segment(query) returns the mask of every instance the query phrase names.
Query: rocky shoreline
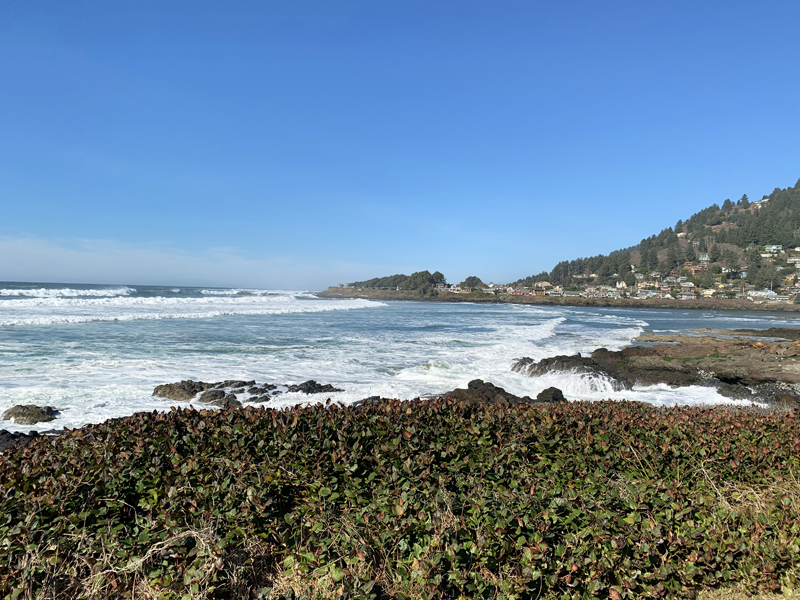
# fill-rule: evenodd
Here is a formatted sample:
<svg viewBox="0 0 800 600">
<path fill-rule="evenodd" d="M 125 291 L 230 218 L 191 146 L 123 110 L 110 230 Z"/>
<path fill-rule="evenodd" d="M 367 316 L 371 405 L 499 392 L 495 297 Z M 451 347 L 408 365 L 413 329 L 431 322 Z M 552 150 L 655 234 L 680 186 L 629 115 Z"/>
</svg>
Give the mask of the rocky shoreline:
<svg viewBox="0 0 800 600">
<path fill-rule="evenodd" d="M 599 348 L 589 356 L 557 356 L 536 361 L 524 356 L 511 367 L 515 371 L 532 377 L 552 372 L 571 372 L 597 378 L 609 384 L 616 390 L 632 389 L 634 385 L 666 384 L 674 388 L 695 385 L 714 387 L 722 395 L 732 399 L 745 400 L 793 409 L 800 406 L 800 329 L 772 329 L 766 331 L 750 330 L 721 331 L 699 330 L 692 334 L 644 334 L 635 339 L 635 345 L 616 351 Z"/>
<path fill-rule="evenodd" d="M 344 391 L 329 384 L 320 384 L 313 380 L 294 385 L 280 385 L 240 380 L 229 380 L 211 383 L 191 380 L 185 380 L 180 382 L 160 385 L 155 388 L 152 396 L 169 400 L 192 402 L 211 407 L 234 410 L 268 406 L 269 402 L 285 392 L 300 392 L 309 395 L 329 394 Z M 493 384 L 477 379 L 469 382 L 467 389 L 457 388 L 453 390 L 427 396 L 421 400 L 447 398 L 470 405 L 493 403 L 508 405 L 544 405 L 566 401 L 561 391 L 555 387 L 544 390 L 535 398 L 516 396 Z M 31 424 L 53 420 L 55 411 L 50 407 L 39 407 L 32 405 L 18 405 L 4 412 L 3 419 L 18 423 Z M 25 432 L 11 432 L 0 429 L 0 453 L 25 446 L 41 436 L 53 437 L 66 433 L 69 429 Z M 397 400 L 373 395 L 358 402 L 352 406 L 368 406 Z M 22 422 L 14 420 L 21 415 L 25 418 Z M 329 396 L 323 400 L 328 403 L 334 399 Z M 37 414 L 40 420 L 34 420 Z"/>
<path fill-rule="evenodd" d="M 593 307 L 618 308 L 723 310 L 746 311 L 793 312 L 800 312 L 800 305 L 784 302 L 768 302 L 758 303 L 743 299 L 703 299 L 685 300 L 652 298 L 648 299 L 620 298 L 559 297 L 549 296 L 496 295 L 479 293 L 463 293 L 437 292 L 435 296 L 422 298 L 415 291 L 389 290 L 330 287 L 315 294 L 320 298 L 341 299 L 364 299 L 382 301 L 466 302 L 475 303 L 519 304 L 542 306 Z"/>
<path fill-rule="evenodd" d="M 598 348 L 589 355 L 558 355 L 537 361 L 524 356 L 514 363 L 512 370 L 531 377 L 554 373 L 577 373 L 618 391 L 629 390 L 638 385 L 665 384 L 675 388 L 694 385 L 713 387 L 724 397 L 761 404 L 778 411 L 800 409 L 800 329 L 773 328 L 768 330 L 698 330 L 689 334 L 643 334 L 635 340 L 633 345 L 618 351 Z M 158 385 L 152 395 L 160 399 L 194 403 L 203 406 L 235 410 L 261 406 L 269 407 L 270 403 L 286 392 L 301 392 L 325 402 L 335 401 L 335 394 L 344 390 L 311 380 L 298 384 L 257 383 L 253 380 L 230 380 L 215 382 L 185 380 L 180 382 Z M 491 383 L 476 378 L 467 387 L 425 395 L 422 400 L 446 398 L 471 405 L 494 403 L 509 405 L 543 405 L 566 401 L 560 389 L 552 387 L 541 392 L 536 398 L 516 396 Z M 34 424 L 54 420 L 58 412 L 51 407 L 20 405 L 5 411 L 2 418 L 18 424 Z M 60 435 L 64 430 L 13 432 L 0 429 L 0 452 L 28 444 L 38 437 Z M 393 400 L 372 395 L 353 406 L 369 405 Z"/>
</svg>

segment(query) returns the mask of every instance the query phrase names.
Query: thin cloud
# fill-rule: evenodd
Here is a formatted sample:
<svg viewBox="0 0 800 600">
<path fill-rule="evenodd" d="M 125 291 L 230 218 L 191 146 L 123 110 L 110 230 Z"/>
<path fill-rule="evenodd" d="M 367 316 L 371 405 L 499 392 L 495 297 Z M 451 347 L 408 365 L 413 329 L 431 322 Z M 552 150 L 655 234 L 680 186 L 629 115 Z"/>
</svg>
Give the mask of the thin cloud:
<svg viewBox="0 0 800 600">
<path fill-rule="evenodd" d="M 182 249 L 135 245 L 112 240 L 91 239 L 51 241 L 33 237 L 0 237 L 0 280 L 11 281 L 71 282 L 238 287 L 242 286 L 272 289 L 304 289 L 315 290 L 389 271 L 393 267 L 325 260 L 306 261 L 288 257 L 275 257 L 267 259 L 254 259 L 239 255 L 234 248 L 211 248 L 196 253 Z"/>
</svg>

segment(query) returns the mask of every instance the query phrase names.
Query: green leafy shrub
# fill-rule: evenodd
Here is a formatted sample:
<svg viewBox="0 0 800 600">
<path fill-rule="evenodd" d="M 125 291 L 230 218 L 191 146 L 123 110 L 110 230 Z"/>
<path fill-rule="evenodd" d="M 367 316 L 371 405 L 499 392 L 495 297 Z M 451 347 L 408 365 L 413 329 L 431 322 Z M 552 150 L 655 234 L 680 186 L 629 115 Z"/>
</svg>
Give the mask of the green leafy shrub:
<svg viewBox="0 0 800 600">
<path fill-rule="evenodd" d="M 74 431 L 54 439 L 41 439 L 0 459 L 0 596 L 11 598 L 342 598 L 624 598 L 692 596 L 700 588 L 738 584 L 767 590 L 794 583 L 799 552 L 800 492 L 796 479 L 800 449 L 800 420 L 792 413 L 768 416 L 687 408 L 667 410 L 629 402 L 572 403 L 547 407 L 469 406 L 440 400 L 385 403 L 354 408 L 318 405 L 283 411 L 252 409 L 141 414 Z"/>
</svg>

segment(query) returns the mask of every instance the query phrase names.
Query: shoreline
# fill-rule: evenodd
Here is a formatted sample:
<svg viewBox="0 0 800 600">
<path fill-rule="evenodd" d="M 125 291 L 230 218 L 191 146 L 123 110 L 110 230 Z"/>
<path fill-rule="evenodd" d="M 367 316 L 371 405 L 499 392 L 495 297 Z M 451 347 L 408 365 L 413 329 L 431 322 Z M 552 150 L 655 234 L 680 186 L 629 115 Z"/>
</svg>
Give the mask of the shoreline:
<svg viewBox="0 0 800 600">
<path fill-rule="evenodd" d="M 314 294 L 320 298 L 335 299 L 362 299 L 384 301 L 403 301 L 461 303 L 506 304 L 513 304 L 543 306 L 591 307 L 604 308 L 671 309 L 746 311 L 779 312 L 800 313 L 800 305 L 781 302 L 768 302 L 758 303 L 742 299 L 698 299 L 694 300 L 660 299 L 655 298 L 646 300 L 627 298 L 612 299 L 606 298 L 537 296 L 516 296 L 506 295 L 500 296 L 478 293 L 460 294 L 448 292 L 437 292 L 436 296 L 428 298 L 421 297 L 413 290 L 374 290 L 370 289 L 330 287 Z"/>
</svg>

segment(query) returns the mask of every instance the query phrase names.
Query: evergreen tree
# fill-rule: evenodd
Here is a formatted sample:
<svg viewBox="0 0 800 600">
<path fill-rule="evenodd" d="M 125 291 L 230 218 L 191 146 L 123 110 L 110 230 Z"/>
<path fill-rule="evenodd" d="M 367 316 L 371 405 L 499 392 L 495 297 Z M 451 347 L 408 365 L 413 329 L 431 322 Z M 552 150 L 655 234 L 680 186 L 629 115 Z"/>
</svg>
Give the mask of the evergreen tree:
<svg viewBox="0 0 800 600">
<path fill-rule="evenodd" d="M 476 276 L 468 276 L 460 285 L 461 288 L 478 289 L 484 287 L 483 282 Z"/>
</svg>

